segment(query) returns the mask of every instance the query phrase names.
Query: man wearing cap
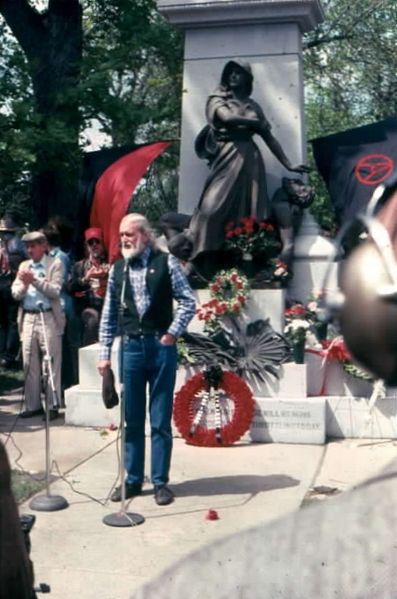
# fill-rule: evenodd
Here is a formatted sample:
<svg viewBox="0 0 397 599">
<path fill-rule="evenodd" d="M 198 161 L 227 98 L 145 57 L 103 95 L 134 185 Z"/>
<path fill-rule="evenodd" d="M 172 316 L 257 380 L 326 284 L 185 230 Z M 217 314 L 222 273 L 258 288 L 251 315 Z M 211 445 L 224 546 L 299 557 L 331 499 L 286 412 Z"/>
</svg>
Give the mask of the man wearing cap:
<svg viewBox="0 0 397 599">
<path fill-rule="evenodd" d="M 73 268 L 71 278 L 68 285 L 68 289 L 74 299 L 76 312 L 81 324 L 81 345 L 84 346 L 94 343 L 98 341 L 98 334 L 99 322 L 106 290 L 109 270 L 109 265 L 107 262 L 105 249 L 103 243 L 103 237 L 101 228 L 91 227 L 84 232 L 85 246 L 87 257 L 77 262 Z"/>
<path fill-rule="evenodd" d="M 97 370 L 104 376 L 111 365 L 111 346 L 120 326 L 124 335 L 122 351 L 122 377 L 124 385 L 126 431 L 125 440 L 125 467 L 126 471 L 125 492 L 126 498 L 141 494 L 144 477 L 146 400 L 146 386 L 150 387 L 148 399 L 151 429 L 151 480 L 154 486 L 154 497 L 157 504 L 162 506 L 170 504 L 174 498 L 173 492 L 168 486 L 172 447 L 172 434 L 171 423 L 177 360 L 176 340 L 183 333 L 195 312 L 195 298 L 178 261 L 174 256 L 159 250 L 153 233 L 146 218 L 140 214 L 128 214 L 121 221 L 119 230 L 123 260 L 116 261 L 110 270 L 108 286 L 100 326 L 100 359 Z M 123 489 L 120 485 L 111 496 L 111 501 L 121 501 Z"/>
<path fill-rule="evenodd" d="M 1 366 L 8 368 L 15 367 L 20 345 L 17 324 L 17 314 L 18 304 L 13 298 L 11 292 L 11 285 L 17 271 L 19 265 L 26 257 L 23 244 L 20 238 L 16 235 L 17 227 L 10 215 L 5 215 L 0 221 L 0 362 Z"/>
<path fill-rule="evenodd" d="M 21 263 L 18 269 L 16 277 L 12 285 L 12 296 L 20 302 L 18 313 L 18 325 L 22 343 L 22 351 L 25 379 L 24 395 L 25 399 L 25 411 L 19 415 L 23 418 L 30 418 L 44 413 L 41 402 L 41 367 L 46 351 L 45 339 L 48 343 L 48 352 L 51 357 L 51 363 L 56 397 L 54 397 L 48 377 L 46 388 L 47 399 L 50 409 L 49 418 L 52 420 L 58 417 L 58 402 L 61 397 L 61 380 L 62 336 L 65 324 L 65 316 L 60 303 L 60 294 L 63 282 L 64 273 L 61 261 L 46 254 L 47 242 L 44 234 L 38 230 L 25 234 L 22 238 L 30 259 Z M 44 320 L 44 331 L 42 319 Z"/>
</svg>

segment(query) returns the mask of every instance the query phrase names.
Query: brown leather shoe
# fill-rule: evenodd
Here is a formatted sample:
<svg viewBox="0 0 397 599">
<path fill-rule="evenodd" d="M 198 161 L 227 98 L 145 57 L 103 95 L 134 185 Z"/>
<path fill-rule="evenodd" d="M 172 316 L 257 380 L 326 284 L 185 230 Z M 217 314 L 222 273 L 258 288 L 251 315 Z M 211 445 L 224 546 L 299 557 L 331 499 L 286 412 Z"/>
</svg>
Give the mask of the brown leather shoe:
<svg viewBox="0 0 397 599">
<path fill-rule="evenodd" d="M 19 416 L 24 419 L 27 418 L 31 418 L 37 416 L 43 415 L 44 414 L 44 410 L 41 408 L 40 408 L 36 410 L 26 410 L 22 412 L 21 412 Z"/>
<path fill-rule="evenodd" d="M 125 498 L 128 499 L 135 496 L 141 495 L 142 491 L 142 485 L 139 483 L 131 483 L 133 484 L 125 483 Z M 122 498 L 122 489 L 121 485 L 115 489 L 110 498 L 111 501 L 116 502 L 120 502 Z"/>
<path fill-rule="evenodd" d="M 58 418 L 59 417 L 59 413 L 58 409 L 50 409 L 49 412 L 49 420 L 52 421 Z M 46 414 L 44 413 L 42 420 L 45 421 L 46 419 Z"/>
<path fill-rule="evenodd" d="M 170 488 L 166 484 L 161 486 L 155 486 L 154 491 L 154 495 L 157 505 L 163 506 L 168 505 L 174 501 L 174 495 Z"/>
</svg>

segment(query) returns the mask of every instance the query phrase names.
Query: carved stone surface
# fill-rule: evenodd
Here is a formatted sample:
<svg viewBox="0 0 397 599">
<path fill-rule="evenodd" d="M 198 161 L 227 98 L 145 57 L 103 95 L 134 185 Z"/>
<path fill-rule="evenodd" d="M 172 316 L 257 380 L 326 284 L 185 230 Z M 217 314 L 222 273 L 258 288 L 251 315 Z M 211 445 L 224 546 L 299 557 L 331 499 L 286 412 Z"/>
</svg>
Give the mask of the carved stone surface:
<svg viewBox="0 0 397 599">
<path fill-rule="evenodd" d="M 324 12 L 320 0 L 213 0 L 209 2 L 205 0 L 157 0 L 158 10 L 176 25 L 185 28 L 193 26 L 236 24 L 242 24 L 263 22 L 288 23 L 292 20 L 298 23 L 302 33 L 313 28 L 324 19 Z"/>
<path fill-rule="evenodd" d="M 292 399 L 266 398 L 256 398 L 256 410 L 250 430 L 250 439 L 255 442 L 277 442 L 323 444 L 326 436 L 325 423 L 325 398 L 313 398 L 297 400 Z"/>
</svg>

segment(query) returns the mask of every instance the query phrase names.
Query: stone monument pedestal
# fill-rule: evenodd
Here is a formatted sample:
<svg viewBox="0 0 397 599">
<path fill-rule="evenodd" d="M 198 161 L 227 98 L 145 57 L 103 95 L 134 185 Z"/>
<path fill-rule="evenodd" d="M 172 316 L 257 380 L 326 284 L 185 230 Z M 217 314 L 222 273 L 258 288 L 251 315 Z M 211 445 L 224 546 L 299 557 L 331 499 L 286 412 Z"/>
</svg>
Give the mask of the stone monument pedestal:
<svg viewBox="0 0 397 599">
<path fill-rule="evenodd" d="M 65 416 L 65 424 L 71 425 L 82 426 L 107 427 L 111 425 L 118 426 L 120 422 L 120 412 L 119 405 L 109 410 L 105 408 L 102 397 L 102 379 L 97 370 L 97 366 L 99 351 L 99 344 L 93 344 L 79 349 L 79 384 L 71 387 L 65 391 L 65 401 L 66 405 Z M 119 343 L 117 339 L 113 345 L 112 356 L 112 364 L 115 376 L 116 389 L 119 385 L 119 379 L 117 366 L 118 362 L 117 356 Z"/>
<path fill-rule="evenodd" d="M 299 164 L 305 161 L 305 143 L 303 109 L 303 87 L 301 34 L 312 29 L 324 19 L 324 13 L 320 0 L 204 0 L 157 0 L 158 9 L 172 24 L 183 30 L 185 35 L 182 116 L 182 132 L 180 156 L 180 172 L 178 206 L 179 212 L 191 214 L 199 199 L 208 170 L 205 164 L 195 155 L 194 140 L 205 123 L 205 107 L 207 96 L 218 86 L 223 67 L 229 59 L 238 58 L 251 64 L 254 77 L 253 97 L 262 107 L 271 125 L 275 136 L 286 150 L 292 163 Z M 270 198 L 280 185 L 281 177 L 290 175 L 279 163 L 262 141 L 258 141 L 266 164 L 268 189 Z"/>
</svg>

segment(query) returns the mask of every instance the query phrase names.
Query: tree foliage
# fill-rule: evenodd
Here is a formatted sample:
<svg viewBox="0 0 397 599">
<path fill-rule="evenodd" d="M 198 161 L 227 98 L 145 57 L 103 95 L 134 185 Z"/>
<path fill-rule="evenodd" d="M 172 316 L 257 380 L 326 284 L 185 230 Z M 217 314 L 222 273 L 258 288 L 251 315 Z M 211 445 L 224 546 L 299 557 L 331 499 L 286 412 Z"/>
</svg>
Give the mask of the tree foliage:
<svg viewBox="0 0 397 599">
<path fill-rule="evenodd" d="M 95 121 L 97 129 L 107 136 L 105 144 L 112 145 L 179 137 L 179 106 L 182 60 L 182 46 L 179 34 L 157 14 L 155 0 L 50 0 L 37 6 L 33 0 L 0 0 L 0 13 L 5 18 L 0 23 L 0 40 L 4 49 L 0 61 L 0 89 L 3 102 L 0 111 L 0 210 L 14 204 L 17 193 L 22 197 L 21 207 L 34 206 L 29 218 L 41 225 L 51 214 L 58 213 L 74 216 L 76 212 L 77 184 L 82 151 L 87 143 L 80 133 Z M 171 168 L 175 175 L 176 163 L 175 157 Z"/>
<path fill-rule="evenodd" d="M 163 20 L 157 11 L 155 0 L 0 0 L 0 98 L 0 212 L 11 205 L 27 216 L 30 205 L 43 221 L 48 212 L 73 211 L 81 153 L 88 145 L 81 133 L 93 123 L 107 138 L 106 145 L 179 138 L 182 60 L 182 40 L 179 32 Z M 307 128 L 309 139 L 376 121 L 396 113 L 397 91 L 396 77 L 397 69 L 397 3 L 393 0 L 322 0 L 327 19 L 304 38 L 304 54 Z M 134 197 L 134 207 L 157 216 L 175 205 L 179 145 L 175 144 L 155 164 Z M 314 169 L 310 180 L 318 192 L 314 212 L 323 225 L 332 226 L 332 215 L 326 190 Z M 53 193 L 40 193 L 40 178 L 47 178 L 52 170 L 59 174 L 48 182 Z"/>
<path fill-rule="evenodd" d="M 397 28 L 397 3 L 393 0 L 323 0 L 326 17 L 325 21 L 314 30 L 305 36 L 304 45 L 304 58 L 306 90 L 306 114 L 309 138 L 324 136 L 358 126 L 372 123 L 397 113 Z M 310 179 L 317 191 L 317 198 L 314 210 L 320 222 L 329 226 L 333 222 L 326 191 L 318 175 L 314 172 Z"/>
</svg>

